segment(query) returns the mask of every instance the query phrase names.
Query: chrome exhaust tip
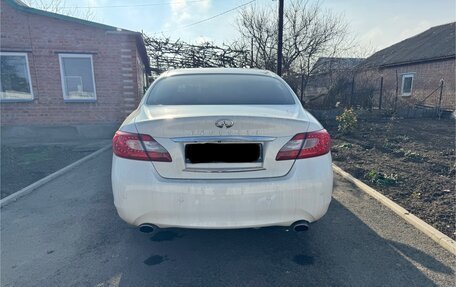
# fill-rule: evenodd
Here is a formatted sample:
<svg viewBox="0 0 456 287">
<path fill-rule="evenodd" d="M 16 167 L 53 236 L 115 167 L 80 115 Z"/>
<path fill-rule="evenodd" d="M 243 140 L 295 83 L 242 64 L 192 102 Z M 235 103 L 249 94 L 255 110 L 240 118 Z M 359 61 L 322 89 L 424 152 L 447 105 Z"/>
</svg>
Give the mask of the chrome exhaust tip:
<svg viewBox="0 0 456 287">
<path fill-rule="evenodd" d="M 292 224 L 291 229 L 292 227 L 293 231 L 298 233 L 299 232 L 307 231 L 309 228 L 309 222 L 304 220 L 300 220 Z"/>
<path fill-rule="evenodd" d="M 157 230 L 158 230 L 158 227 L 152 224 L 146 223 L 139 225 L 139 230 L 144 233 L 152 233 Z"/>
</svg>

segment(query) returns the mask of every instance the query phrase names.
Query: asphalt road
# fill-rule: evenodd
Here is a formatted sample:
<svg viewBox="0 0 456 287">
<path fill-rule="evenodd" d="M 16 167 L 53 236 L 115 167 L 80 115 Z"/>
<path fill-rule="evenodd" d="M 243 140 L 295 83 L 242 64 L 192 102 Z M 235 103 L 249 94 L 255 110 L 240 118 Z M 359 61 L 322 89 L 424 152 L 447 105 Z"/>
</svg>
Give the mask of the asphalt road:
<svg viewBox="0 0 456 287">
<path fill-rule="evenodd" d="M 110 152 L 108 151 L 2 209 L 1 214 L 1 286 L 8 286 L 366 286 L 454 286 L 454 274 L 455 258 L 431 240 L 375 201 L 341 179 L 337 177 L 334 198 L 327 216 L 311 226 L 311 230 L 300 236 L 280 228 L 272 228 L 240 230 L 195 230 L 173 229 L 165 230 L 153 236 L 144 234 L 122 222 L 118 217 L 112 202 L 110 182 Z"/>
</svg>

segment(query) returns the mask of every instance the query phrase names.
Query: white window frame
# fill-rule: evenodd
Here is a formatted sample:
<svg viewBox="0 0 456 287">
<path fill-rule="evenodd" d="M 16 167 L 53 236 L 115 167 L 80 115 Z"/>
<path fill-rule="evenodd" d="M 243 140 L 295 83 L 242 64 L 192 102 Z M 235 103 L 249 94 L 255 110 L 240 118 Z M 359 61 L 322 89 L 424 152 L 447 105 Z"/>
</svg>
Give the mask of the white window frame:
<svg viewBox="0 0 456 287">
<path fill-rule="evenodd" d="M 59 56 L 60 73 L 61 77 L 61 87 L 62 85 L 63 98 L 65 102 L 97 102 L 96 84 L 95 80 L 94 73 L 93 59 L 92 54 L 82 54 L 64 53 L 60 53 Z M 65 58 L 89 58 L 90 60 L 91 66 L 92 78 L 94 90 L 94 98 L 88 99 L 69 99 L 67 93 L 65 85 L 65 78 L 63 66 L 63 61 L 61 61 Z"/>
<path fill-rule="evenodd" d="M 25 56 L 26 65 L 27 67 L 27 73 L 29 84 L 31 98 L 27 99 L 0 99 L 0 102 L 29 102 L 34 100 L 33 86 L 30 72 L 30 68 L 28 58 L 28 54 L 24 52 L 0 52 L 0 56 Z"/>
<path fill-rule="evenodd" d="M 410 96 L 411 96 L 413 92 L 413 88 L 415 73 L 403 73 L 405 74 L 401 74 L 401 96 L 405 97 Z M 404 90 L 405 78 L 411 78 L 411 85 L 410 92 L 405 93 Z"/>
</svg>

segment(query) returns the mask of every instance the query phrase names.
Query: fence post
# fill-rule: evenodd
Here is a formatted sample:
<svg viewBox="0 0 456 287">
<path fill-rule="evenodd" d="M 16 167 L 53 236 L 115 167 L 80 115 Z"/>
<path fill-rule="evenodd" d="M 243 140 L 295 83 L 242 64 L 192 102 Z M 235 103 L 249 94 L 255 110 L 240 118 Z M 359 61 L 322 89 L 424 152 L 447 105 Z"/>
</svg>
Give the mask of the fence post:
<svg viewBox="0 0 456 287">
<path fill-rule="evenodd" d="M 397 68 L 395 72 L 396 74 L 396 86 L 395 97 L 394 108 L 394 112 L 396 112 L 397 106 L 398 97 L 399 85 L 398 73 Z"/>
<path fill-rule="evenodd" d="M 442 78 L 440 81 L 440 90 L 439 95 L 438 110 L 437 109 L 439 119 L 441 119 L 442 112 L 441 109 L 441 104 L 443 91 L 444 81 Z"/>
<path fill-rule="evenodd" d="M 353 106 L 352 105 L 353 98 L 354 94 L 355 76 L 354 74 L 352 78 L 351 88 L 351 92 L 349 102 L 349 107 Z"/>
<path fill-rule="evenodd" d="M 380 111 L 382 108 L 382 104 L 383 88 L 383 83 L 384 79 L 382 75 L 380 83 L 380 88 L 379 103 L 379 107 L 378 107 Z"/>
</svg>

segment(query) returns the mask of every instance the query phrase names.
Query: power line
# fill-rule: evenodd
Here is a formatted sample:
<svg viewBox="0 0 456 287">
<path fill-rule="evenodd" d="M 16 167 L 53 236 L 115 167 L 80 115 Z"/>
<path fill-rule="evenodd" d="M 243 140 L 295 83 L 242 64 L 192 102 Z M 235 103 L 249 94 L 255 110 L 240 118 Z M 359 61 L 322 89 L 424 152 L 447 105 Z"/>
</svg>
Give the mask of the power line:
<svg viewBox="0 0 456 287">
<path fill-rule="evenodd" d="M 249 2 L 244 4 L 239 5 L 231 9 L 227 10 L 223 12 L 213 16 L 196 22 L 183 26 L 181 29 L 187 28 L 204 22 L 211 20 L 215 18 L 223 15 L 238 9 L 242 7 L 246 6 L 256 1 L 257 0 L 253 0 Z"/>
<path fill-rule="evenodd" d="M 131 4 L 121 5 L 116 5 L 96 6 L 77 6 L 65 7 L 61 7 L 61 9 L 88 9 L 109 8 L 116 8 L 137 7 L 156 6 L 174 4 L 183 3 L 188 4 L 207 1 L 205 0 L 194 0 L 192 1 L 172 1 L 156 3 L 141 4 L 137 4 L 129 5 Z"/>
</svg>

